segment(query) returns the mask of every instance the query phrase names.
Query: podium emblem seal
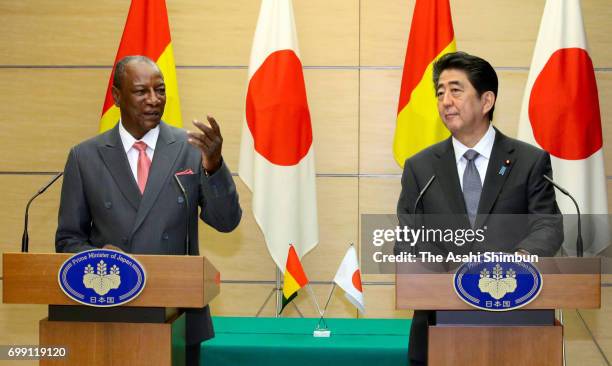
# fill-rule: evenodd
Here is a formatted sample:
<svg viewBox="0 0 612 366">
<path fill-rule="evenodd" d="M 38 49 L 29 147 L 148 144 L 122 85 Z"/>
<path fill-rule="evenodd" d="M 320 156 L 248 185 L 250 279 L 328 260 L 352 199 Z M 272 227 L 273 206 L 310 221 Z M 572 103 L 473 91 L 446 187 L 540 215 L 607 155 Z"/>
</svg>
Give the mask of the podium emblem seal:
<svg viewBox="0 0 612 366">
<path fill-rule="evenodd" d="M 67 296 L 81 304 L 99 307 L 110 307 L 123 305 L 137 297 L 143 291 L 146 281 L 144 267 L 134 258 L 126 253 L 103 249 L 95 249 L 75 254 L 66 260 L 59 269 L 58 280 L 60 287 Z"/>
<path fill-rule="evenodd" d="M 478 261 L 464 263 L 457 270 L 453 278 L 454 289 L 461 300 L 478 309 L 490 311 L 505 311 L 514 310 L 526 305 L 535 299 L 539 294 L 542 288 L 542 276 L 538 269 L 530 262 L 516 261 L 510 260 L 506 261 L 488 260 L 481 255 Z"/>
</svg>

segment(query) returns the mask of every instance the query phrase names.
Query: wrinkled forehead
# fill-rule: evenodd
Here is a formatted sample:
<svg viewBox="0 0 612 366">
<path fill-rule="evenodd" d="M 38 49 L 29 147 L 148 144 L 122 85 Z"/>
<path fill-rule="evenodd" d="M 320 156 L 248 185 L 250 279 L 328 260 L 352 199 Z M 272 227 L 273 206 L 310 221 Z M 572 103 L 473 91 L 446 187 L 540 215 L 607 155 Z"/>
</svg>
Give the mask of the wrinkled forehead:
<svg viewBox="0 0 612 366">
<path fill-rule="evenodd" d="M 163 76 L 159 68 L 156 64 L 144 61 L 132 61 L 125 66 L 125 73 L 122 79 L 122 84 L 127 85 L 141 85 L 139 84 L 148 85 L 159 85 L 164 83 Z"/>
</svg>

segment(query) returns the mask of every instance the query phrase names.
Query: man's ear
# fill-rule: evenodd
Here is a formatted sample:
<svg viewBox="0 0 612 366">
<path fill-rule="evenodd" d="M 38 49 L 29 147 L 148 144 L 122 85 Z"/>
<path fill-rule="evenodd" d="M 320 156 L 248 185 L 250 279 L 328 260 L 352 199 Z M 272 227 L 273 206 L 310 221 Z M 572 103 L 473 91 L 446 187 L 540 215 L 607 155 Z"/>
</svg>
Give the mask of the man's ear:
<svg viewBox="0 0 612 366">
<path fill-rule="evenodd" d="M 486 91 L 481 95 L 481 99 L 483 107 L 482 114 L 485 115 L 492 109 L 495 103 L 495 98 L 496 100 L 495 94 L 491 91 Z"/>
<path fill-rule="evenodd" d="M 116 88 L 113 84 L 111 91 L 115 106 L 119 107 L 120 96 L 120 92 L 118 88 Z"/>
</svg>

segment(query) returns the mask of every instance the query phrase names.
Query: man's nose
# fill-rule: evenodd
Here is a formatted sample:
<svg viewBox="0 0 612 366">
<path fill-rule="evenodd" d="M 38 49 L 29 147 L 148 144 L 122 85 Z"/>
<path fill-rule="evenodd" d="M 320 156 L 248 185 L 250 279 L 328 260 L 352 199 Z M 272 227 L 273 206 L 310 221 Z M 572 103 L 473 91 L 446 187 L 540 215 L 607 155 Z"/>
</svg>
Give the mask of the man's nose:
<svg viewBox="0 0 612 366">
<path fill-rule="evenodd" d="M 157 94 L 155 90 L 150 90 L 149 94 L 148 92 L 147 103 L 148 103 L 152 105 L 156 105 L 160 103 L 161 101 L 161 99 Z"/>
<path fill-rule="evenodd" d="M 449 106 L 452 104 L 452 100 L 449 92 L 444 92 L 441 97 L 441 104 L 444 106 Z"/>
</svg>

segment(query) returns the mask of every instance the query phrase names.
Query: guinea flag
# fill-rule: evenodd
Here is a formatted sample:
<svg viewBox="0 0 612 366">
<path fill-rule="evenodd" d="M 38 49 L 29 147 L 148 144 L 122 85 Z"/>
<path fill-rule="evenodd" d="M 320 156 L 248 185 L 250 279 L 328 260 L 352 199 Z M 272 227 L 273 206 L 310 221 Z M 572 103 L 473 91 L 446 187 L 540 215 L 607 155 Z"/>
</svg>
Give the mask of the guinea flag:
<svg viewBox="0 0 612 366">
<path fill-rule="evenodd" d="M 290 303 L 297 295 L 297 291 L 308 284 L 308 280 L 302 266 L 298 256 L 293 245 L 290 244 L 284 274 L 283 293 L 282 306 L 280 312 L 284 309 L 286 305 Z"/>
<path fill-rule="evenodd" d="M 548 0 L 545 5 L 525 90 L 520 118 L 518 136 L 522 140 L 537 146 L 550 153 L 554 179 L 574 196 L 583 215 L 582 228 L 585 254 L 596 255 L 609 246 L 610 238 L 608 219 L 606 180 L 604 165 L 602 129 L 597 87 L 592 60 L 589 55 L 579 0 Z M 570 198 L 557 193 L 557 201 L 563 214 L 567 215 L 564 221 L 565 239 L 564 248 L 567 253 L 574 254 L 576 237 L 576 210 Z"/>
<path fill-rule="evenodd" d="M 141 55 L 146 56 L 156 62 L 163 75 L 166 88 L 166 104 L 162 120 L 171 125 L 182 128 L 182 122 L 173 52 L 166 6 L 164 0 L 132 0 L 123 33 L 114 64 L 125 56 Z M 98 132 L 103 132 L 114 127 L 120 118 L 119 108 L 115 106 L 111 92 L 114 73 L 114 67 L 109 79 Z"/>
<path fill-rule="evenodd" d="M 448 137 L 450 133 L 444 125 L 438 112 L 433 81 L 433 63 L 444 54 L 456 51 L 456 46 L 449 2 L 448 0 L 416 0 L 407 48 L 402 77 L 398 106 L 396 127 L 393 146 L 393 153 L 396 161 L 402 168 L 406 159 L 425 148 Z"/>
</svg>

